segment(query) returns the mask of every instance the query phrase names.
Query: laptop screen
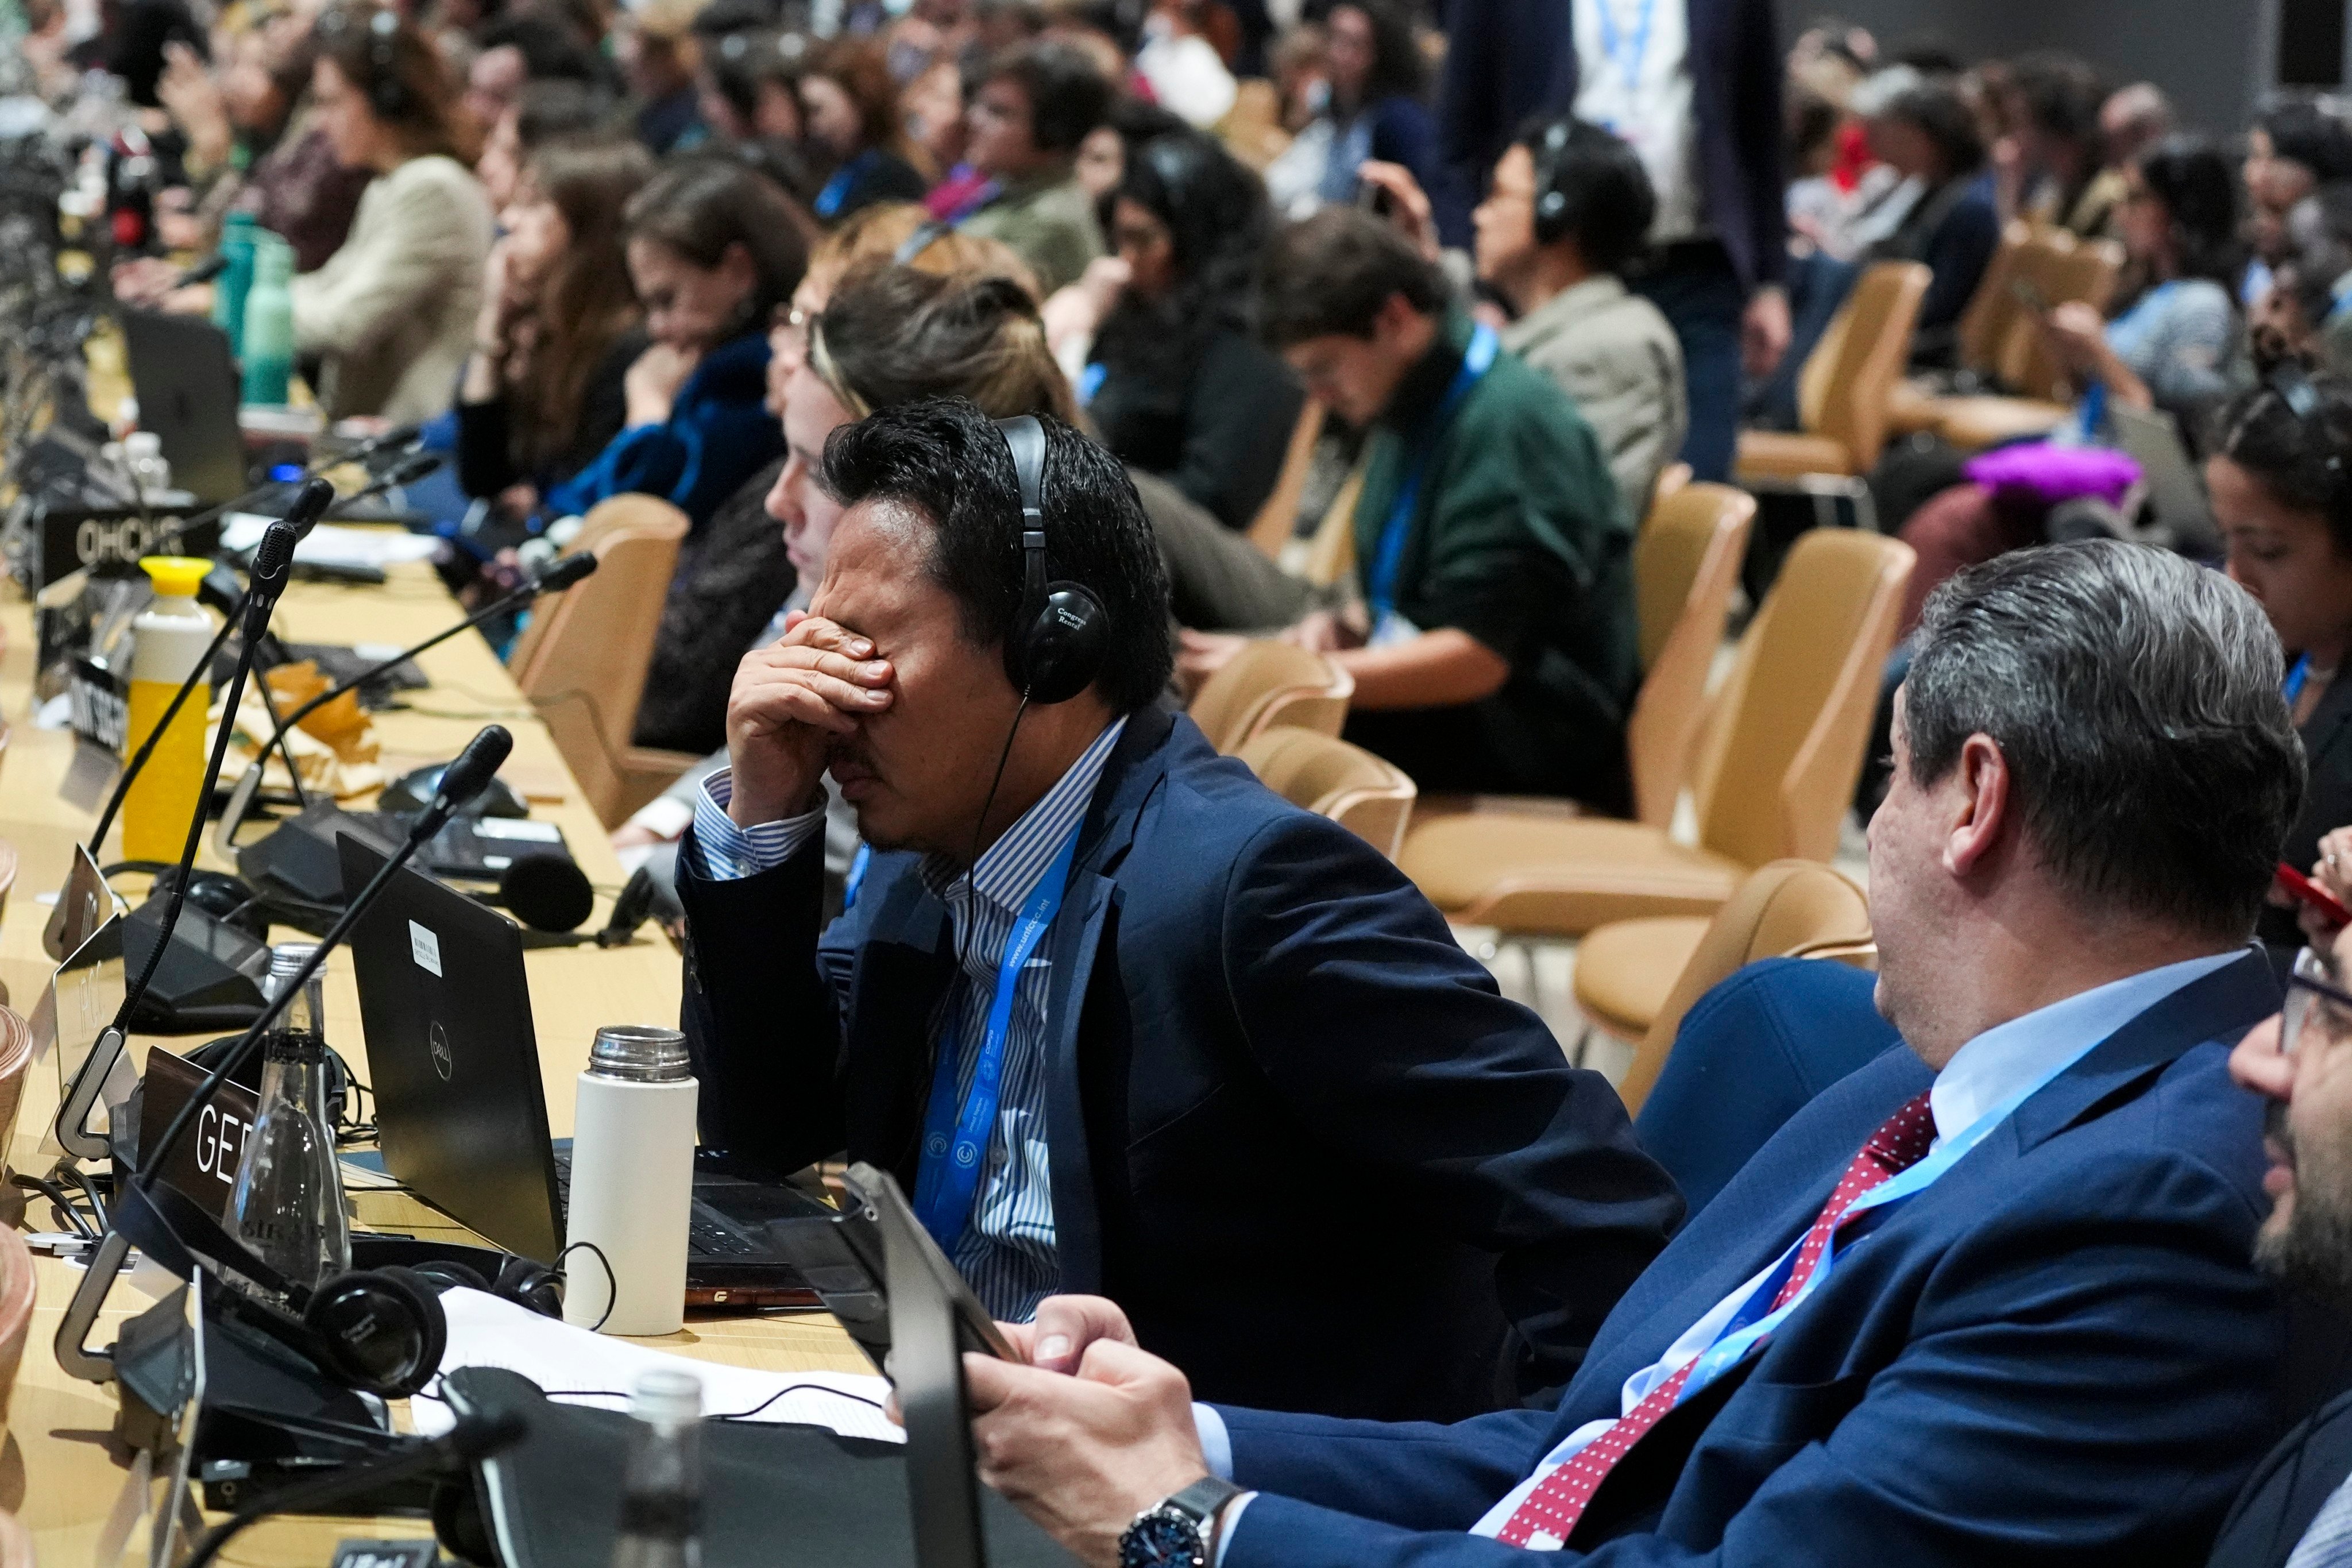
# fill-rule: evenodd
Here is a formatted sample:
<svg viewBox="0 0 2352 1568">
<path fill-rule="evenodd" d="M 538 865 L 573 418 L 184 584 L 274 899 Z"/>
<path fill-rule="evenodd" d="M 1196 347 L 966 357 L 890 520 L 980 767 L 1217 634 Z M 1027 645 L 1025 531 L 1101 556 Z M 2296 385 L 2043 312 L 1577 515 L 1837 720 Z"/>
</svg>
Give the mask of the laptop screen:
<svg viewBox="0 0 2352 1568">
<path fill-rule="evenodd" d="M 507 1250 L 552 1265 L 562 1247 L 562 1211 L 519 929 L 505 917 L 423 874 L 404 868 L 356 926 L 352 941 L 379 1138 L 387 1172 L 417 1194 Z M 345 891 L 352 896 L 383 868 L 388 857 L 364 842 L 344 835 L 337 840 Z"/>
</svg>

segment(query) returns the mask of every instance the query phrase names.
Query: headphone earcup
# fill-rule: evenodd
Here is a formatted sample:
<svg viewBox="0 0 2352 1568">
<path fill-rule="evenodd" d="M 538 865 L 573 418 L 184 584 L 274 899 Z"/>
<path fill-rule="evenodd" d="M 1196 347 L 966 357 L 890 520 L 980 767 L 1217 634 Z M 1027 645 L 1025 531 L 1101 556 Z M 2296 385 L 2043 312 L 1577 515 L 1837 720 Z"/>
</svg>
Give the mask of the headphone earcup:
<svg viewBox="0 0 2352 1568">
<path fill-rule="evenodd" d="M 1555 188 L 1544 190 L 1535 204 L 1533 227 L 1534 237 L 1539 245 L 1549 245 L 1556 242 L 1567 233 L 1570 226 L 1568 197 L 1563 193 Z"/>
<path fill-rule="evenodd" d="M 1044 605 L 1022 627 L 1015 647 L 1008 647 L 1008 670 L 1033 705 L 1052 705 L 1073 700 L 1094 683 L 1108 653 L 1109 616 L 1094 593 L 1079 584 L 1063 582 L 1049 584 Z"/>
<path fill-rule="evenodd" d="M 448 1326 L 436 1292 L 430 1282 L 407 1268 L 395 1266 L 340 1275 L 315 1290 L 302 1315 L 326 1368 L 352 1388 L 388 1399 L 409 1397 L 425 1385 L 436 1373 L 446 1347 Z"/>
<path fill-rule="evenodd" d="M 561 1317 L 562 1309 L 562 1275 L 530 1258 L 511 1255 L 502 1259 L 498 1276 L 489 1288 L 496 1296 L 546 1317 Z"/>
</svg>

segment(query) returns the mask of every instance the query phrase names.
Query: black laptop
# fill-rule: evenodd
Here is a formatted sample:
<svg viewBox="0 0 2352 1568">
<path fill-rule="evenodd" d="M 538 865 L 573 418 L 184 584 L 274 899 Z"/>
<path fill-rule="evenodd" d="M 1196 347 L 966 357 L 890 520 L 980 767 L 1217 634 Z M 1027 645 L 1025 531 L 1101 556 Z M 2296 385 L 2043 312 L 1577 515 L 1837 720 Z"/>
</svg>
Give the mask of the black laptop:
<svg viewBox="0 0 2352 1568">
<path fill-rule="evenodd" d="M 379 1139 L 386 1172 L 402 1184 L 503 1248 L 551 1265 L 562 1249 L 569 1148 L 551 1142 L 519 927 L 506 917 L 425 875 L 404 868 L 357 925 L 352 942 Z M 769 1238 L 772 1223 L 797 1220 L 830 1224 L 834 1212 L 791 1185 L 727 1170 L 698 1154 L 689 1237 L 687 1299 L 689 1306 L 819 1308 L 820 1298 Z M 346 895 L 353 895 L 380 871 L 389 858 L 368 842 L 344 835 L 338 845 Z"/>
<path fill-rule="evenodd" d="M 242 381 L 226 334 L 205 318 L 124 309 L 121 316 L 129 375 L 139 406 L 141 427 L 156 435 L 174 486 L 209 505 L 230 500 L 247 489 L 245 446 L 238 421 Z"/>
</svg>

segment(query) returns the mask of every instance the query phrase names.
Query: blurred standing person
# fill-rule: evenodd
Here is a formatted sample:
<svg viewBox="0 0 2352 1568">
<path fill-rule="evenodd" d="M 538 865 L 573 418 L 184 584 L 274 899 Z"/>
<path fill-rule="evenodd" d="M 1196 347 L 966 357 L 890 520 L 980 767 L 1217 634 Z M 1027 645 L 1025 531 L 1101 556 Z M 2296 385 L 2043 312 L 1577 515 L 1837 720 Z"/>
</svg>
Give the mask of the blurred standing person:
<svg viewBox="0 0 2352 1568">
<path fill-rule="evenodd" d="M 1400 164 L 1425 186 L 1433 174 L 1435 145 L 1430 115 L 1422 101 L 1427 73 L 1408 13 L 1391 0 L 1349 0 L 1332 7 L 1324 24 L 1323 90 L 1317 114 L 1265 171 L 1269 193 L 1277 212 L 1288 218 L 1303 217 L 1322 205 L 1354 202 L 1360 192 L 1359 170 L 1367 160 Z"/>
<path fill-rule="evenodd" d="M 809 147 L 831 171 L 811 204 L 818 221 L 831 226 L 872 205 L 919 201 L 929 185 L 909 158 L 899 115 L 898 89 L 890 75 L 885 49 L 874 39 L 845 37 L 833 41 L 815 56 L 802 76 L 798 89 Z"/>
<path fill-rule="evenodd" d="M 429 417 L 446 409 L 469 346 L 493 226 L 488 201 L 471 173 L 455 157 L 452 138 L 457 97 L 432 43 L 391 10 L 331 11 L 320 23 L 320 49 L 311 91 L 322 127 L 343 165 L 373 172 L 346 242 L 319 268 L 295 276 L 291 287 L 297 354 L 324 360 L 317 393 L 331 419 L 369 414 L 397 422 Z"/>
<path fill-rule="evenodd" d="M 1450 245 L 1470 238 L 1469 214 L 1488 173 L 1523 121 L 1536 110 L 1568 111 L 1618 133 L 1641 155 L 1659 201 L 1646 263 L 1628 280 L 1674 323 L 1688 376 L 1690 428 L 1681 455 L 1702 480 L 1727 479 L 1736 445 L 1742 379 L 1769 376 L 1789 344 L 1790 309 L 1781 283 L 1786 263 L 1784 71 L 1772 0 L 1453 0 L 1437 126 L 1441 181 L 1433 188 L 1441 234 Z"/>
<path fill-rule="evenodd" d="M 1102 121 L 1109 105 L 1111 87 L 1084 52 L 1067 44 L 1048 41 L 1021 46 L 992 60 L 967 112 L 967 157 L 974 171 L 989 183 L 986 195 L 959 226 L 975 236 L 1002 240 L 1028 263 L 1048 292 L 1076 280 L 1105 248 L 1097 215 L 1074 173 L 1076 153 L 1086 135 Z"/>
</svg>

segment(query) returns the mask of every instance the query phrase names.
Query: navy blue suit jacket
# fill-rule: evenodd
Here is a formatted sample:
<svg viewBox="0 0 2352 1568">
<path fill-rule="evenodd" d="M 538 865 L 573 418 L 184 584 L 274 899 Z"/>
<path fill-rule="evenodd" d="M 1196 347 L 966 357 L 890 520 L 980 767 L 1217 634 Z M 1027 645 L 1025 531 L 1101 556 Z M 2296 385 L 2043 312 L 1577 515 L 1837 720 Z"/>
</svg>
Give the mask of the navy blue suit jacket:
<svg viewBox="0 0 2352 1568">
<path fill-rule="evenodd" d="M 1503 997 L 1421 894 L 1380 853 L 1332 821 L 1293 808 L 1212 747 L 1190 720 L 1154 707 L 1133 714 L 1109 757 L 1082 831 L 1062 913 L 1049 935 L 1049 1168 L 1063 1289 L 1121 1301 L 1146 1345 L 1190 1368 L 1213 1396 L 1356 1415 L 1465 1415 L 1495 1407 L 1506 1316 L 1533 1352 L 1518 1369 L 1528 1387 L 1562 1384 L 1614 1301 L 1663 1245 L 1682 1210 L 1667 1176 L 1639 1150 L 1620 1100 L 1600 1076 L 1570 1068 L 1540 1019 Z M 932 1019 L 953 970 L 950 921 L 907 854 L 876 856 L 854 910 L 819 936 L 822 862 L 814 847 L 782 868 L 736 882 L 680 877 L 690 928 L 688 1025 L 703 1088 L 702 1136 L 788 1170 L 840 1152 L 893 1170 L 911 1192 L 933 1058 Z"/>
<path fill-rule="evenodd" d="M 1758 1354 L 1657 1426 L 1602 1483 L 1568 1546 L 1605 1564 L 2145 1565 L 2200 1563 L 2236 1486 L 2280 1425 L 2269 1370 L 2284 1342 L 2282 1312 L 2249 1258 L 2265 1200 L 2259 1101 L 2227 1079 L 2227 1043 L 2277 1005 L 2267 964 L 2251 952 L 2127 1024 L 2037 1095 L 1949 1172 L 1862 1238 Z M 1621 1384 L 1802 1233 L 1868 1135 L 1932 1078 L 1906 1050 L 1883 1056 L 1818 1097 L 1689 1225 L 1618 1306 L 1555 1413 L 1506 1412 L 1452 1426 L 1384 1426 L 1229 1412 L 1237 1480 L 1261 1489 L 1234 1531 L 1223 1567 L 1464 1568 L 1517 1561 L 1511 1548 L 1461 1533 L 1579 1426 L 1621 1414 Z"/>
<path fill-rule="evenodd" d="M 1780 280 L 1785 265 L 1786 230 L 1782 108 L 1783 56 L 1771 0 L 1656 0 L 1660 4 L 1687 4 L 1702 221 L 1721 239 L 1746 286 Z M 1538 111 L 1564 112 L 1574 105 L 1580 70 L 1567 0 L 1452 0 L 1448 14 L 1448 47 L 1439 94 L 1434 208 L 1446 244 L 1467 247 L 1471 238 L 1469 216 L 1496 163 L 1525 121 Z"/>
</svg>

